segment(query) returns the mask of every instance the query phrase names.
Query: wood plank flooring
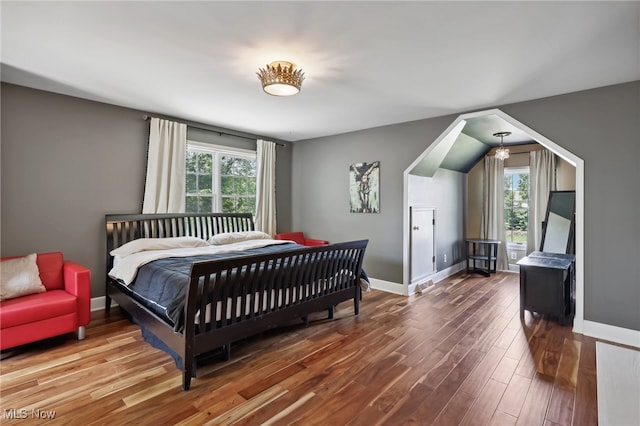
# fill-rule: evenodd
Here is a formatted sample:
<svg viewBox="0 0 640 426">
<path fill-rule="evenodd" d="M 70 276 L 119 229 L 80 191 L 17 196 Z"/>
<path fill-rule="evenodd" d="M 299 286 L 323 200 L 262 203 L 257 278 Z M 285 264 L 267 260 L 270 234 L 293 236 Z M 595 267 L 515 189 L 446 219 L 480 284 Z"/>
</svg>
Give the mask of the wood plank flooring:
<svg viewBox="0 0 640 426">
<path fill-rule="evenodd" d="M 189 392 L 181 390 L 181 374 L 169 356 L 143 342 L 139 329 L 114 308 L 110 314 L 95 311 L 83 342 L 70 335 L 23 347 L 0 362 L 1 424 L 59 424 L 100 425 L 141 424 L 338 425 L 590 425 L 597 425 L 595 339 L 572 333 L 570 328 L 527 314 L 522 322 L 519 316 L 518 274 L 500 272 L 488 278 L 462 274 L 448 278 L 424 293 L 406 297 L 375 291 L 365 293 L 359 316 L 354 316 L 351 302 L 338 305 L 334 320 L 326 320 L 319 313 L 306 328 L 301 322 L 233 344 L 230 362 L 214 357 L 201 366 Z M 37 419 L 38 410 L 41 416 L 55 414 L 53 420 Z"/>
</svg>

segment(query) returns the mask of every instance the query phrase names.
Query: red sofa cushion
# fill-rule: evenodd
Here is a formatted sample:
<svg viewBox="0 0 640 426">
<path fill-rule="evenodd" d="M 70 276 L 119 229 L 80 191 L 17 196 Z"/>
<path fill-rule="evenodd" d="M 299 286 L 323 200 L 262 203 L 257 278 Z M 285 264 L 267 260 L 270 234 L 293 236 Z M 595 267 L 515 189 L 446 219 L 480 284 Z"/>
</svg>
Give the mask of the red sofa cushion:
<svg viewBox="0 0 640 426">
<path fill-rule="evenodd" d="M 305 245 L 305 240 L 304 233 L 302 232 L 289 232 L 287 233 L 282 233 L 275 235 L 275 239 L 280 240 L 290 240 L 296 242 L 296 243 L 301 245 Z"/>
<path fill-rule="evenodd" d="M 0 327 L 4 329 L 15 326 L 47 319 L 68 314 L 75 314 L 78 309 L 78 302 L 76 297 L 63 290 L 52 290 L 44 293 L 34 294 L 4 301 L 0 305 Z"/>
<path fill-rule="evenodd" d="M 64 289 L 64 283 L 63 268 L 64 260 L 62 252 L 51 252 L 49 253 L 38 253 L 36 262 L 38 266 L 41 281 L 48 290 Z"/>
<path fill-rule="evenodd" d="M 305 237 L 303 231 L 295 231 L 293 232 L 279 233 L 274 236 L 274 239 L 279 240 L 290 240 L 295 242 L 298 244 L 308 246 L 313 246 L 326 245 L 330 243 L 325 240 L 314 239 Z"/>
</svg>

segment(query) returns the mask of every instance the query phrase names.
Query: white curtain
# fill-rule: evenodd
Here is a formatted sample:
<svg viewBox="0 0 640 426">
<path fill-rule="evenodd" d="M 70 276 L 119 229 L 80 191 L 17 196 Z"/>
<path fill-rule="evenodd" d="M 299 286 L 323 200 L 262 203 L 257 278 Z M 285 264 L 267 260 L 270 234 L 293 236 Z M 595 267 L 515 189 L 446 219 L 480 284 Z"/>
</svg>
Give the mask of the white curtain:
<svg viewBox="0 0 640 426">
<path fill-rule="evenodd" d="M 504 166 L 503 161 L 498 159 L 494 156 L 486 156 L 484 162 L 483 189 L 483 206 L 480 235 L 482 239 L 489 239 L 502 241 L 498 246 L 498 255 L 496 268 L 499 270 L 507 270 L 508 266 L 504 220 Z"/>
<path fill-rule="evenodd" d="M 555 155 L 547 149 L 535 150 L 530 152 L 529 202 L 527 253 L 530 253 L 539 249 L 542 236 L 542 222 L 545 218 L 549 194 L 549 192 L 556 189 L 555 175 L 556 163 Z"/>
<path fill-rule="evenodd" d="M 276 234 L 276 208 L 275 185 L 276 149 L 276 144 L 269 141 L 257 140 L 257 168 L 256 191 L 256 215 L 255 222 L 256 230 L 262 231 L 272 236 Z"/>
<path fill-rule="evenodd" d="M 186 172 L 185 167 L 186 145 L 186 138 L 187 128 L 186 124 L 178 123 L 152 117 L 150 124 L 149 144 L 147 170 L 142 213 L 180 213 L 185 211 Z"/>
</svg>

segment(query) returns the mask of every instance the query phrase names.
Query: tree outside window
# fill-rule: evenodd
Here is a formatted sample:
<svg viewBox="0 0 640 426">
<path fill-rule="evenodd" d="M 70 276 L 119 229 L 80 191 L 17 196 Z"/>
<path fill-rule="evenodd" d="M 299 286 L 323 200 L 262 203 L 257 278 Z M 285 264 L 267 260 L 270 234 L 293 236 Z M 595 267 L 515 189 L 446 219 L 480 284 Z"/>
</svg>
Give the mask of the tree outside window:
<svg viewBox="0 0 640 426">
<path fill-rule="evenodd" d="M 220 168 L 221 208 L 221 212 L 254 213 L 256 205 L 256 161 L 250 159 L 234 157 L 225 155 L 221 157 Z"/>
<path fill-rule="evenodd" d="M 206 213 L 213 212 L 236 213 L 255 213 L 256 181 L 256 170 L 257 166 L 255 154 L 242 152 L 234 153 L 200 144 L 196 145 L 190 144 L 187 149 L 186 158 L 186 213 Z"/>
<path fill-rule="evenodd" d="M 505 168 L 504 175 L 504 218 L 506 239 L 507 243 L 527 244 L 528 222 L 529 179 L 529 173 L 528 168 Z"/>
</svg>

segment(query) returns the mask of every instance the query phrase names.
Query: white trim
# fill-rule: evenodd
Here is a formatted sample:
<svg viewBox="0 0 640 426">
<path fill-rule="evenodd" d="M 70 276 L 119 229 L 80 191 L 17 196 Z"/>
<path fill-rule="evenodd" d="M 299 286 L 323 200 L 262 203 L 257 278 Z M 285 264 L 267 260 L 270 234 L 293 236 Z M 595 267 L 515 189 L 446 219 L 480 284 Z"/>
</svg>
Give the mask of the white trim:
<svg viewBox="0 0 640 426">
<path fill-rule="evenodd" d="M 369 277 L 369 282 L 372 289 L 379 290 L 391 293 L 400 295 L 404 295 L 403 290 L 404 287 L 403 284 L 383 280 Z"/>
<path fill-rule="evenodd" d="M 194 150 L 210 152 L 215 151 L 232 155 L 252 157 L 254 160 L 256 157 L 258 151 L 247 149 L 214 144 L 187 140 L 187 150 L 192 149 Z"/>
<path fill-rule="evenodd" d="M 584 326 L 584 233 L 584 193 L 585 189 L 584 176 L 584 162 L 581 158 L 576 165 L 576 213 L 575 232 L 576 244 L 575 248 L 576 254 L 576 277 L 575 316 L 573 326 L 573 331 L 577 333 L 582 333 Z"/>
<path fill-rule="evenodd" d="M 378 290 L 400 295 L 408 296 L 415 293 L 415 290 L 418 285 L 429 281 L 438 282 L 463 270 L 467 267 L 465 261 L 455 264 L 448 268 L 430 275 L 417 282 L 410 284 L 408 288 L 408 293 L 404 291 L 406 287 L 402 284 L 369 277 L 370 284 L 372 289 Z"/>
<path fill-rule="evenodd" d="M 430 275 L 422 280 L 414 283 L 412 283 L 408 286 L 407 293 L 408 296 L 414 294 L 418 285 L 422 284 L 428 281 L 435 283 L 439 282 L 465 269 L 466 267 L 466 262 L 462 261 L 447 268 Z"/>
<path fill-rule="evenodd" d="M 620 327 L 584 320 L 583 323 L 583 332 L 582 334 L 599 339 L 634 347 L 640 349 L 640 331 L 628 329 Z"/>
<path fill-rule="evenodd" d="M 530 168 L 527 164 L 527 166 L 505 166 L 504 169 L 504 174 L 524 174 L 522 173 L 530 174 Z"/>
</svg>

